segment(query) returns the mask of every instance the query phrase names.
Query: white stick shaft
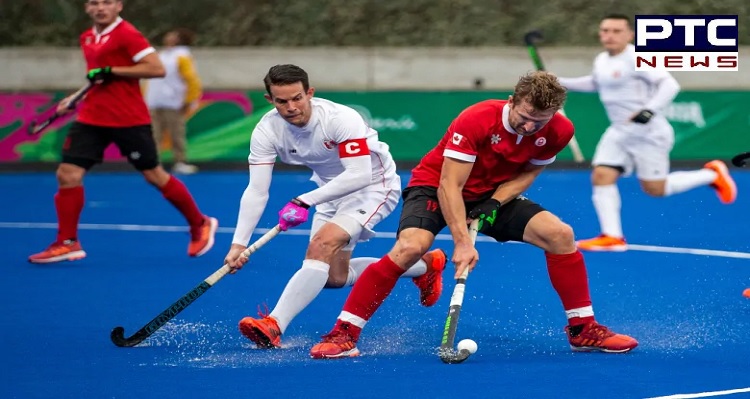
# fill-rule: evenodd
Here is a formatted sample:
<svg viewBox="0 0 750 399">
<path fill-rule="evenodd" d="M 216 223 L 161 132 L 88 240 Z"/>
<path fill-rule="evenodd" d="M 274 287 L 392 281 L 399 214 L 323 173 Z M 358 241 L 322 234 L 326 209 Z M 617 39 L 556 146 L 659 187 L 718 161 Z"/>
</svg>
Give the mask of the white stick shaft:
<svg viewBox="0 0 750 399">
<path fill-rule="evenodd" d="M 471 223 L 469 227 L 469 234 L 473 245 L 475 244 L 478 232 L 478 227 L 479 221 L 475 219 Z M 468 276 L 469 270 L 468 266 L 459 277 L 460 278 L 466 279 Z M 463 296 L 463 292 L 462 291 L 461 296 Z M 452 304 L 453 300 L 451 300 Z"/>
<path fill-rule="evenodd" d="M 248 257 L 259 249 L 281 232 L 279 224 L 277 225 L 250 245 L 247 249 L 242 252 L 240 256 Z M 213 285 L 231 271 L 229 264 L 225 264 L 203 281 L 209 284 Z"/>
<path fill-rule="evenodd" d="M 568 144 L 571 150 L 573 157 L 576 162 L 580 163 L 585 161 L 582 151 L 578 142 L 575 136 L 573 136 Z M 564 116 L 567 116 L 563 108 L 558 111 Z"/>
</svg>

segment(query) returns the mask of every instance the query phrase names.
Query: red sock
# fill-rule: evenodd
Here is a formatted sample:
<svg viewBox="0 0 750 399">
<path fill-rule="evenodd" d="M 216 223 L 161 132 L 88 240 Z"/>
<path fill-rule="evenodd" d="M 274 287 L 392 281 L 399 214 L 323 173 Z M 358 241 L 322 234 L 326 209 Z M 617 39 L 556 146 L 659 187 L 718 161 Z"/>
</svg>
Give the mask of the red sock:
<svg viewBox="0 0 750 399">
<path fill-rule="evenodd" d="M 169 181 L 160 189 L 164 197 L 174 206 L 179 210 L 186 219 L 192 230 L 199 228 L 204 223 L 204 217 L 186 186 L 180 180 L 171 175 Z"/>
<path fill-rule="evenodd" d="M 342 309 L 367 321 L 376 311 L 390 293 L 405 270 L 392 261 L 390 257 L 387 255 L 375 263 L 368 266 L 363 272 L 354 285 Z M 357 328 L 355 334 L 358 336 L 361 329 Z M 340 324 L 338 320 L 336 326 Z"/>
<path fill-rule="evenodd" d="M 84 204 L 84 190 L 83 185 L 69 188 L 59 188 L 54 197 L 54 201 L 58 219 L 57 243 L 61 243 L 68 239 L 77 240 L 77 231 L 79 220 Z"/>
<path fill-rule="evenodd" d="M 591 306 L 592 302 L 590 296 L 586 269 L 583 257 L 580 251 L 569 254 L 557 254 L 545 253 L 547 262 L 547 266 L 550 279 L 552 285 L 558 294 L 566 311 Z M 573 317 L 568 320 L 570 325 L 575 325 L 584 324 L 595 320 L 593 315 L 582 317 Z"/>
</svg>

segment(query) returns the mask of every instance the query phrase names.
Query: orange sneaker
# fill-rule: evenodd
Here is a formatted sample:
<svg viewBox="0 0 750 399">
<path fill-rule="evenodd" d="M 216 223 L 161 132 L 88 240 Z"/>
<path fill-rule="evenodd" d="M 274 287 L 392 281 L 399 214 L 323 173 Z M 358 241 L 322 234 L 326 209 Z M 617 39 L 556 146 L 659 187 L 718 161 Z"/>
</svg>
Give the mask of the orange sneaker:
<svg viewBox="0 0 750 399">
<path fill-rule="evenodd" d="M 444 251 L 440 249 L 436 249 L 427 253 L 421 258 L 427 263 L 427 270 L 423 275 L 413 278 L 413 282 L 420 289 L 420 301 L 422 305 L 427 307 L 432 306 L 437 302 L 440 297 L 443 287 L 442 280 L 442 274 L 446 265 L 447 257 Z"/>
<path fill-rule="evenodd" d="M 188 255 L 191 257 L 198 257 L 208 252 L 214 244 L 215 236 L 218 226 L 218 221 L 216 218 L 205 216 L 203 225 L 201 225 L 196 235 L 192 236 L 188 248 Z"/>
<path fill-rule="evenodd" d="M 571 349 L 577 352 L 591 352 L 596 351 L 610 353 L 626 353 L 638 346 L 638 342 L 634 339 L 626 335 L 614 333 L 605 326 L 601 325 L 596 322 L 591 322 L 581 326 L 573 327 L 569 326 L 565 327 Z M 571 333 L 571 329 L 576 329 L 576 327 L 582 328 L 574 335 Z"/>
<path fill-rule="evenodd" d="M 580 250 L 608 252 L 622 252 L 627 250 L 627 244 L 624 238 L 618 238 L 602 234 L 598 236 L 590 239 L 577 241 L 577 246 Z"/>
<path fill-rule="evenodd" d="M 70 261 L 79 260 L 85 258 L 87 254 L 83 251 L 79 242 L 75 240 L 66 240 L 61 243 L 56 242 L 52 244 L 43 251 L 29 256 L 28 261 L 32 263 L 42 264 L 47 263 L 52 263 L 64 261 Z"/>
<path fill-rule="evenodd" d="M 310 351 L 310 356 L 314 359 L 329 359 L 347 357 L 354 357 L 359 356 L 360 352 L 356 347 L 356 340 L 352 335 L 349 330 L 353 328 L 357 328 L 346 322 L 336 326 L 330 333 L 323 336 L 321 342 L 313 346 Z"/>
<path fill-rule="evenodd" d="M 250 317 L 243 318 L 239 323 L 239 329 L 242 334 L 256 344 L 258 348 L 266 349 L 281 348 L 281 332 L 276 319 L 270 316 L 266 316 L 261 319 L 257 319 Z"/>
<path fill-rule="evenodd" d="M 715 190 L 720 201 L 724 204 L 732 204 L 737 199 L 737 187 L 727 168 L 726 164 L 720 160 L 715 160 L 705 164 L 703 168 L 711 169 L 717 173 L 717 177 L 711 185 L 711 187 Z"/>
</svg>

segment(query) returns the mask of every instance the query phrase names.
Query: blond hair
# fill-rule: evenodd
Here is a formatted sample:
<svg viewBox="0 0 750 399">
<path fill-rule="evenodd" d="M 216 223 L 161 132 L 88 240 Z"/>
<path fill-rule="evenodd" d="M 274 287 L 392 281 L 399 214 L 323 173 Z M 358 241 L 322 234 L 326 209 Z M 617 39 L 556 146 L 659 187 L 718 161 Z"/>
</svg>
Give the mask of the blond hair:
<svg viewBox="0 0 750 399">
<path fill-rule="evenodd" d="M 536 71 L 528 73 L 520 78 L 514 89 L 513 98 L 514 105 L 517 105 L 524 101 L 532 105 L 535 109 L 540 111 L 553 109 L 558 110 L 562 108 L 566 99 L 567 95 L 566 89 L 562 86 L 556 76 L 544 71 Z"/>
</svg>

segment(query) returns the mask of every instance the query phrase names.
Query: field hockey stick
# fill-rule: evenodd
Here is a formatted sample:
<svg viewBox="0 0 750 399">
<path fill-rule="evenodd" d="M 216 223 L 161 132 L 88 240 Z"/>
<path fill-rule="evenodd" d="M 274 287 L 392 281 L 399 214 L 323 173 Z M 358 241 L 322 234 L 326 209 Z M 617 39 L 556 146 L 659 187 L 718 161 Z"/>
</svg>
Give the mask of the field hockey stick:
<svg viewBox="0 0 750 399">
<path fill-rule="evenodd" d="M 454 349 L 454 342 L 457 330 L 458 323 L 464 296 L 466 281 L 468 277 L 469 267 L 467 266 L 457 280 L 451 298 L 448 315 L 444 325 L 444 329 L 440 347 L 438 351 L 440 359 L 445 363 L 450 364 L 460 363 L 466 360 L 472 353 L 465 349 L 459 350 Z M 475 244 L 478 231 L 478 220 L 473 220 L 469 227 L 469 234 L 473 245 Z"/>
<path fill-rule="evenodd" d="M 538 50 L 537 42 L 543 39 L 543 34 L 538 29 L 525 34 L 524 39 L 528 52 L 536 69 L 543 72 L 545 69 L 544 64 Z M 585 161 L 583 154 L 577 139 L 573 136 L 568 144 L 571 150 L 573 157 L 576 162 L 580 163 Z M 564 109 L 560 109 L 560 113 L 565 116 Z"/>
<path fill-rule="evenodd" d="M 51 116 L 41 122 L 31 121 L 28 127 L 27 133 L 32 136 L 38 134 L 52 124 L 56 120 L 64 114 L 58 113 L 56 109 L 57 105 L 54 106 L 55 111 Z M 93 84 L 89 83 L 74 93 L 66 107 L 68 111 L 74 109 L 84 96 L 93 88 Z"/>
<path fill-rule="evenodd" d="M 131 336 L 127 338 L 124 337 L 124 328 L 120 326 L 114 328 L 111 333 L 110 337 L 113 343 L 119 347 L 131 347 L 138 344 L 150 336 L 172 319 L 207 291 L 222 278 L 232 270 L 228 264 L 224 265 L 179 299 Z M 248 257 L 255 252 L 273 238 L 281 232 L 279 224 L 253 243 L 248 248 L 242 252 L 240 256 Z"/>
<path fill-rule="evenodd" d="M 746 165 L 746 161 L 750 158 L 750 152 L 746 152 L 737 155 L 733 157 L 731 161 L 733 165 L 739 167 L 743 167 Z"/>
</svg>

